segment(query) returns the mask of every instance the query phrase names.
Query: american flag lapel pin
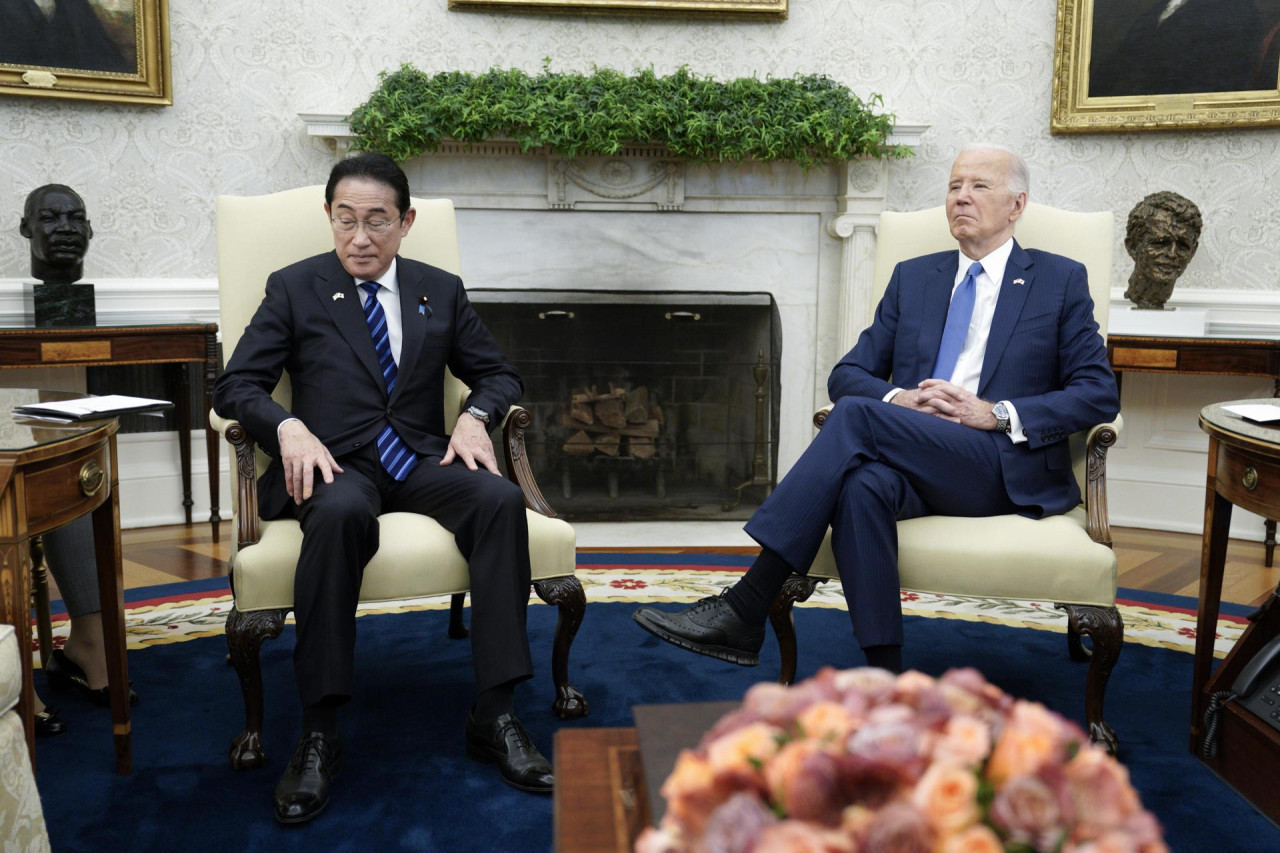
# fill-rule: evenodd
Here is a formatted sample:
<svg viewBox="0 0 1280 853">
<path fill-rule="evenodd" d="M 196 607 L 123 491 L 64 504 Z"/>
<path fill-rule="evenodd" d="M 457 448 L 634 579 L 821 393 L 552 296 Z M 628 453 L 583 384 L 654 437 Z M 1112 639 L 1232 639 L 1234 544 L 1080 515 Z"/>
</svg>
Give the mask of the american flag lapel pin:
<svg viewBox="0 0 1280 853">
<path fill-rule="evenodd" d="M 345 294 L 342 292 L 335 292 L 332 296 L 332 300 L 336 301 L 336 300 L 345 298 Z"/>
<path fill-rule="evenodd" d="M 1012 283 L 1015 285 L 1025 285 L 1025 280 L 1021 278 L 1016 278 L 1018 279 L 1014 279 Z"/>
</svg>

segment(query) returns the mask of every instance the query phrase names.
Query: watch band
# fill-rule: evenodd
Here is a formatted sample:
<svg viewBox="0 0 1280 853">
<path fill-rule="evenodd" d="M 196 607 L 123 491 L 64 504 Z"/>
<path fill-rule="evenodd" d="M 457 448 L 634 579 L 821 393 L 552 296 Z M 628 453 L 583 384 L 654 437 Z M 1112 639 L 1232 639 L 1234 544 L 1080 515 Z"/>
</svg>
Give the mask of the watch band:
<svg viewBox="0 0 1280 853">
<path fill-rule="evenodd" d="M 995 430 L 1007 434 L 1011 434 L 1012 425 L 1009 411 L 1004 401 L 999 401 L 993 406 L 992 413 L 996 420 L 996 425 Z"/>
<path fill-rule="evenodd" d="M 475 418 L 486 424 L 490 423 L 490 417 L 489 413 L 473 405 L 466 407 L 465 412 Z"/>
</svg>

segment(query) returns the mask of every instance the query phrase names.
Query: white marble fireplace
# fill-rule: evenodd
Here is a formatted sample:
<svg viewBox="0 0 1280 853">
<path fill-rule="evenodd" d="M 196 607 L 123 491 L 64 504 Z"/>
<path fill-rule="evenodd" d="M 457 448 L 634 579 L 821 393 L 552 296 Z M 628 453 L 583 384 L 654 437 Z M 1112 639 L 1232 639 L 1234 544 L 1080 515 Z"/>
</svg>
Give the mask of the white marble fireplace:
<svg viewBox="0 0 1280 853">
<path fill-rule="evenodd" d="M 813 436 L 807 413 L 826 400 L 825 379 L 832 365 L 872 317 L 874 229 L 884 206 L 887 166 L 879 161 L 856 161 L 805 171 L 790 163 L 701 164 L 685 162 L 659 149 L 637 146 L 612 157 L 592 157 L 569 161 L 543 150 L 522 153 L 514 143 L 494 142 L 467 147 L 453 144 L 404 164 L 414 196 L 452 198 L 457 214 L 464 278 L 469 289 L 658 291 L 771 294 L 777 303 L 782 330 L 780 424 L 777 440 L 779 474 L 787 470 Z M 341 155 L 352 139 L 342 117 L 306 115 L 308 131 Z M 898 127 L 893 141 L 915 146 L 924 126 Z"/>
</svg>

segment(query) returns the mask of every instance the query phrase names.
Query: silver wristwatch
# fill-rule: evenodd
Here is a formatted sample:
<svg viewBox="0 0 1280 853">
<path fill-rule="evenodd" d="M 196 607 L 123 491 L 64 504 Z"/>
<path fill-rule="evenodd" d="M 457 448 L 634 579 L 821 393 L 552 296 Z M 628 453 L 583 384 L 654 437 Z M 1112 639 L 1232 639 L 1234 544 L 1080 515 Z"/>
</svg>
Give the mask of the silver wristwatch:
<svg viewBox="0 0 1280 853">
<path fill-rule="evenodd" d="M 996 420 L 995 430 L 1007 434 L 1011 433 L 1011 423 L 1009 411 L 1004 401 L 1000 401 L 993 406 L 992 413 Z"/>
<path fill-rule="evenodd" d="M 487 425 L 490 421 L 490 417 L 489 413 L 473 405 L 467 407 L 466 412 L 468 414 Z"/>
</svg>

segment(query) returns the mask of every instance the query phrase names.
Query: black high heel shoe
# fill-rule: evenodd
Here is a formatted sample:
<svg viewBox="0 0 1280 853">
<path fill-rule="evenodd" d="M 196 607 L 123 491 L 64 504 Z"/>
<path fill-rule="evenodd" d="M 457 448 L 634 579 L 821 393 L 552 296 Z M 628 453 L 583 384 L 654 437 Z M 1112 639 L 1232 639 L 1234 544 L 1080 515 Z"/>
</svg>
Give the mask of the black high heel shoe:
<svg viewBox="0 0 1280 853">
<path fill-rule="evenodd" d="M 59 712 L 57 708 L 46 706 L 45 710 L 34 715 L 34 728 L 36 737 L 51 737 L 63 734 L 67 731 L 67 724 L 58 716 Z"/>
<path fill-rule="evenodd" d="M 76 692 L 93 704 L 103 707 L 110 707 L 109 687 L 94 689 L 89 686 L 85 672 L 67 656 L 63 650 L 55 648 L 44 668 L 49 685 L 57 690 Z M 139 704 L 139 697 L 130 686 L 129 701 L 131 706 Z"/>
</svg>

